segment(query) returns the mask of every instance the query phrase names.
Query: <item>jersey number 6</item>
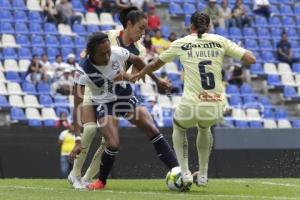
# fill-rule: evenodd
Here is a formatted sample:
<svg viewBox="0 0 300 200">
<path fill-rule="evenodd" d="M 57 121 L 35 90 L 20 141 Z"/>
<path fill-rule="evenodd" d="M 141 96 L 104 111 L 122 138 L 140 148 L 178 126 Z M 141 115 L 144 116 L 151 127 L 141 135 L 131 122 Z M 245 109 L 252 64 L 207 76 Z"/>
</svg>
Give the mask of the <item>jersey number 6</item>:
<svg viewBox="0 0 300 200">
<path fill-rule="evenodd" d="M 202 88 L 206 90 L 210 90 L 215 88 L 215 83 L 214 74 L 210 72 L 205 72 L 205 65 L 211 65 L 212 63 L 212 61 L 210 60 L 207 60 L 203 61 L 198 64 L 199 68 L 201 82 Z"/>
</svg>

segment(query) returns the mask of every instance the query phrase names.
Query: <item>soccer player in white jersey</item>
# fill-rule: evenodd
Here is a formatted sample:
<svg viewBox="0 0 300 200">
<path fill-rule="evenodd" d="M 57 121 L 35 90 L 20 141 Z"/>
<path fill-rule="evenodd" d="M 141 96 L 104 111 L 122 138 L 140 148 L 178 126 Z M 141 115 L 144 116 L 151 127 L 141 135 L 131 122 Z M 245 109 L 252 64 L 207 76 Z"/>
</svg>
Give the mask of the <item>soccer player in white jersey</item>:
<svg viewBox="0 0 300 200">
<path fill-rule="evenodd" d="M 200 12 L 195 12 L 191 17 L 191 21 L 190 28 L 191 34 L 177 40 L 172 43 L 169 49 L 160 54 L 159 58 L 152 62 L 136 75 L 132 81 L 139 79 L 149 72 L 153 72 L 161 67 L 167 62 L 171 62 L 175 57 L 179 58 L 183 65 L 184 73 L 184 89 L 182 98 L 180 104 L 176 109 L 173 117 L 174 121 L 173 130 L 173 142 L 175 151 L 181 168 L 184 185 L 191 185 L 193 178 L 189 169 L 188 162 L 188 142 L 186 134 L 186 130 L 197 125 L 198 133 L 196 143 L 198 153 L 199 167 L 196 184 L 202 186 L 207 184 L 207 176 L 209 157 L 213 142 L 210 127 L 222 120 L 226 99 L 224 86 L 222 83 L 222 76 L 221 72 L 224 56 L 229 56 L 241 60 L 247 64 L 252 64 L 256 62 L 256 59 L 251 52 L 239 46 L 233 42 L 221 36 L 214 34 L 208 34 L 210 27 L 210 19 L 208 15 Z"/>
<path fill-rule="evenodd" d="M 118 153 L 119 146 L 118 125 L 118 115 L 126 118 L 129 122 L 142 130 L 151 140 L 159 158 L 166 164 L 169 169 L 178 166 L 178 162 L 170 146 L 156 127 L 150 114 L 145 107 L 139 106 L 137 98 L 133 95 L 131 85 L 125 80 L 130 80 L 130 75 L 125 72 L 125 63 L 130 62 L 135 66 L 143 68 L 145 64 L 142 59 L 135 55 L 130 53 L 127 49 L 120 47 L 111 47 L 110 42 L 107 35 L 101 32 L 98 32 L 91 35 L 87 42 L 87 56 L 80 64 L 80 68 L 76 73 L 75 79 L 74 110 L 73 116 L 75 124 L 75 134 L 78 138 L 80 131 L 80 127 L 78 122 L 78 118 L 80 113 L 76 112 L 82 100 L 78 92 L 83 95 L 86 85 L 90 90 L 91 99 L 97 107 L 96 112 L 97 119 L 102 135 L 105 139 L 105 149 L 101 157 L 100 172 L 97 180 L 87 186 L 90 189 L 104 189 L 108 175 L 113 165 L 115 157 Z M 80 139 L 75 142 L 80 146 Z"/>
</svg>

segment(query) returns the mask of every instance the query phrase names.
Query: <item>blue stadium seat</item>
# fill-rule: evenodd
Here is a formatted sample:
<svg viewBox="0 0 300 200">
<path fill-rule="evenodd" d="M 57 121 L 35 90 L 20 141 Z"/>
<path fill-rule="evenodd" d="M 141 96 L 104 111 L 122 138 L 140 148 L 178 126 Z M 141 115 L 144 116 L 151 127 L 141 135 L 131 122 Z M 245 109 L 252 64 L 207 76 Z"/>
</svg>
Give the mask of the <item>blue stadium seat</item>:
<svg viewBox="0 0 300 200">
<path fill-rule="evenodd" d="M 236 95 L 232 95 L 229 99 L 229 104 L 232 106 L 241 106 L 243 104 L 241 99 L 240 96 Z"/>
<path fill-rule="evenodd" d="M 267 84 L 270 86 L 279 87 L 277 86 L 282 86 L 281 80 L 279 76 L 277 75 L 268 75 L 267 80 Z"/>
<path fill-rule="evenodd" d="M 31 50 L 28 48 L 22 48 L 18 49 L 18 55 L 19 59 L 28 59 L 28 60 L 32 59 L 32 57 Z"/>
<path fill-rule="evenodd" d="M 29 36 L 18 34 L 20 35 L 16 35 L 16 43 L 22 46 L 23 47 L 30 47 L 31 45 L 31 43 L 28 37 Z"/>
<path fill-rule="evenodd" d="M 246 39 L 245 41 L 245 45 L 247 49 L 253 50 L 256 51 L 254 50 L 259 50 L 259 47 L 256 41 L 257 40 L 250 39 Z"/>
<path fill-rule="evenodd" d="M 243 96 L 243 100 L 244 104 L 250 104 L 256 102 L 256 97 L 253 95 L 245 95 L 247 96 Z"/>
<path fill-rule="evenodd" d="M 235 126 L 238 128 L 248 128 L 249 126 L 248 127 L 248 122 L 246 121 L 236 120 L 235 122 Z"/>
<path fill-rule="evenodd" d="M 276 58 L 273 53 L 274 52 L 268 51 L 264 51 L 262 55 L 262 58 L 264 62 L 276 63 L 278 62 Z"/>
<path fill-rule="evenodd" d="M 85 47 L 86 42 L 85 38 L 81 37 L 76 37 L 75 40 L 75 45 L 77 48 L 81 48 Z"/>
<path fill-rule="evenodd" d="M 12 3 L 13 9 L 18 10 L 27 10 L 27 7 L 25 5 L 23 0 L 12 0 Z"/>
<path fill-rule="evenodd" d="M 98 26 L 96 25 L 89 25 L 88 24 L 87 29 L 88 34 L 92 33 L 97 32 L 100 30 Z"/>
<path fill-rule="evenodd" d="M 74 11 L 77 12 L 85 13 L 86 11 L 85 7 L 83 6 L 82 1 L 74 0 L 71 1 Z"/>
<path fill-rule="evenodd" d="M 274 50 L 274 49 L 270 40 L 264 39 L 260 39 L 259 42 L 261 51 L 270 51 Z"/>
<path fill-rule="evenodd" d="M 37 84 L 37 89 L 39 94 L 48 94 L 49 95 L 51 93 L 50 86 L 49 84 L 40 82 L 40 83 Z"/>
<path fill-rule="evenodd" d="M 60 47 L 60 44 L 56 36 L 52 35 L 47 35 L 45 39 L 46 39 L 46 46 L 49 47 Z"/>
<path fill-rule="evenodd" d="M 43 121 L 43 125 L 46 127 L 55 127 L 56 125 L 56 121 L 54 120 L 48 119 Z"/>
<path fill-rule="evenodd" d="M 296 40 L 292 40 L 294 41 L 290 43 L 291 45 L 291 47 L 293 52 L 298 51 L 300 51 L 300 45 L 298 41 Z"/>
<path fill-rule="evenodd" d="M 10 106 L 10 104 L 8 102 L 6 97 L 2 95 L 0 95 L 0 110 L 4 108 L 9 108 Z"/>
<path fill-rule="evenodd" d="M 39 98 L 39 103 L 45 107 L 52 107 L 53 105 L 53 101 L 51 97 L 52 96 L 46 95 L 40 95 Z"/>
<path fill-rule="evenodd" d="M 28 119 L 28 126 L 33 127 L 41 127 L 42 125 L 42 121 L 38 119 Z"/>
<path fill-rule="evenodd" d="M 12 107 L 11 112 L 10 110 L 10 115 L 12 120 L 26 120 L 25 114 L 23 110 L 23 109 L 15 107 Z"/>
<path fill-rule="evenodd" d="M 215 29 L 215 33 L 222 36 L 227 37 L 228 37 L 228 34 L 227 29 L 222 28 L 218 27 Z"/>
<path fill-rule="evenodd" d="M 189 27 L 191 18 L 191 15 L 185 15 L 185 20 L 184 21 L 185 27 Z"/>
<path fill-rule="evenodd" d="M 243 32 L 244 38 L 255 39 L 257 38 L 257 35 L 255 29 L 251 27 L 245 27 L 243 30 Z"/>
<path fill-rule="evenodd" d="M 271 108 L 264 108 L 262 115 L 263 118 L 268 119 L 274 119 L 274 114 Z"/>
<path fill-rule="evenodd" d="M 281 38 L 282 30 L 283 29 L 277 28 L 272 28 L 271 30 L 271 34 L 273 39 L 280 39 Z"/>
<path fill-rule="evenodd" d="M 167 118 L 163 118 L 163 127 L 173 127 L 173 118 L 171 117 L 172 118 L 169 117 L 165 117 Z"/>
<path fill-rule="evenodd" d="M 262 75 L 264 74 L 264 70 L 261 64 L 257 63 L 256 64 L 252 64 L 250 67 L 251 76 L 252 75 Z"/>
<path fill-rule="evenodd" d="M 296 30 L 297 29 L 292 28 L 288 28 L 287 30 L 287 34 L 289 39 L 298 39 L 298 34 Z"/>
<path fill-rule="evenodd" d="M 2 22 L 1 25 L 0 31 L 1 31 L 0 33 L 5 34 L 14 34 L 15 32 L 15 31 L 11 23 L 7 22 Z"/>
<path fill-rule="evenodd" d="M 259 16 L 255 16 L 255 22 L 254 26 L 259 27 L 265 27 L 269 26 L 267 19 L 263 17 Z"/>
<path fill-rule="evenodd" d="M 47 50 L 46 50 L 49 60 L 54 60 L 56 56 L 60 54 L 60 50 L 59 52 L 58 48 L 53 48 L 49 47 L 51 48 L 47 48 Z"/>
<path fill-rule="evenodd" d="M 292 28 L 296 27 L 296 24 L 293 18 L 291 17 L 283 17 L 283 21 L 284 27 L 292 27 Z"/>
<path fill-rule="evenodd" d="M 163 37 L 167 38 L 168 36 L 169 38 L 170 32 L 171 34 L 170 27 L 166 25 L 165 25 L 161 26 L 161 30 L 160 28 Z"/>
<path fill-rule="evenodd" d="M 57 107 L 69 107 L 69 103 L 67 97 L 65 96 L 55 96 L 54 99 L 54 105 Z"/>
<path fill-rule="evenodd" d="M 23 82 L 22 87 L 23 92 L 25 92 L 25 93 L 34 95 L 38 93 L 37 92 L 34 84 L 33 84 L 29 82 Z"/>
<path fill-rule="evenodd" d="M 296 73 L 299 73 L 300 75 L 300 63 L 294 63 L 292 67 L 292 71 Z"/>
<path fill-rule="evenodd" d="M 295 88 L 290 86 L 285 86 L 284 88 L 283 95 L 286 100 L 300 100 L 300 97 L 297 93 Z"/>
<path fill-rule="evenodd" d="M 17 55 L 14 49 L 12 48 L 4 48 L 3 51 L 3 55 L 4 59 L 17 59 Z"/>
<path fill-rule="evenodd" d="M 46 34 L 57 35 L 59 34 L 56 27 L 54 23 L 45 23 L 44 26 L 44 33 Z"/>
<path fill-rule="evenodd" d="M 26 24 L 22 22 L 16 22 L 15 25 L 15 30 L 16 34 L 29 34 L 29 32 L 28 28 Z"/>
<path fill-rule="evenodd" d="M 62 113 L 66 113 L 68 116 L 70 114 L 69 110 L 65 107 L 57 107 L 56 110 L 56 114 L 57 116 L 61 116 Z"/>
<path fill-rule="evenodd" d="M 40 56 L 45 53 L 44 48 L 37 47 L 33 47 L 32 50 L 32 54 L 36 54 L 36 55 Z"/>
<path fill-rule="evenodd" d="M 271 33 L 270 35 L 269 29 L 265 28 L 258 28 L 257 31 L 258 38 L 262 39 L 266 38 L 264 39 L 270 39 L 271 37 Z"/>
<path fill-rule="evenodd" d="M 61 36 L 60 39 L 60 43 L 61 47 L 69 47 L 73 48 L 75 46 L 73 40 L 70 36 Z M 76 40 L 79 38 L 77 37 L 75 40 Z M 81 45 L 84 46 L 84 45 L 85 44 Z"/>
<path fill-rule="evenodd" d="M 13 22 L 14 20 L 14 19 L 10 11 L 8 10 L 1 10 L 0 15 L 0 22 Z"/>
<path fill-rule="evenodd" d="M 130 127 L 133 126 L 129 123 L 131 122 L 129 122 L 125 119 L 121 118 L 119 121 L 119 126 L 122 127 Z"/>
<path fill-rule="evenodd" d="M 5 10 L 10 10 L 11 9 L 11 5 L 9 0 L 0 0 L 0 8 L 2 11 Z"/>
<path fill-rule="evenodd" d="M 31 40 L 31 42 L 32 46 L 37 47 L 45 47 L 45 43 L 43 37 L 39 35 L 32 35 Z"/>
<path fill-rule="evenodd" d="M 179 15 L 180 15 L 184 14 L 182 9 L 180 5 L 181 4 L 173 3 L 173 2 L 169 4 L 169 14 L 174 16 Z"/>
<path fill-rule="evenodd" d="M 264 96 L 259 96 L 258 98 L 258 102 L 260 102 L 264 107 L 268 106 L 267 107 L 271 106 L 271 104 L 268 97 Z"/>
<path fill-rule="evenodd" d="M 275 114 L 275 118 L 278 119 L 287 119 L 288 118 L 288 114 L 287 110 L 286 110 L 282 108 L 277 108 Z"/>
<path fill-rule="evenodd" d="M 230 28 L 229 29 L 229 36 L 234 39 L 239 39 L 243 38 L 243 36 L 241 32 L 241 29 L 240 29 L 236 27 L 232 27 Z"/>
<path fill-rule="evenodd" d="M 86 36 L 87 34 L 86 30 L 84 26 L 80 24 L 74 24 L 73 27 L 72 31 L 77 34 L 81 36 Z"/>
<path fill-rule="evenodd" d="M 237 95 L 238 94 L 239 96 L 239 90 L 237 86 L 235 85 L 233 85 L 229 84 L 228 86 L 227 84 L 226 90 L 226 94 L 233 95 Z"/>
<path fill-rule="evenodd" d="M 64 59 L 66 60 L 68 55 L 70 54 L 74 54 L 74 52 L 73 48 L 62 48 L 61 53 Z"/>
<path fill-rule="evenodd" d="M 253 51 L 254 56 L 255 54 L 256 59 L 256 63 L 262 63 L 263 62 L 261 56 L 260 52 L 258 51 Z"/>
<path fill-rule="evenodd" d="M 280 7 L 279 11 L 280 9 L 280 14 L 283 15 L 288 15 L 289 16 L 294 15 L 294 13 L 291 7 L 288 5 L 281 4 Z"/>
<path fill-rule="evenodd" d="M 164 119 L 165 118 L 170 117 L 168 118 L 172 118 L 173 114 L 173 112 L 171 108 L 163 108 L 162 111 Z"/>
<path fill-rule="evenodd" d="M 112 27 L 114 26 L 108 25 L 100 25 L 100 30 L 103 31 L 107 31 L 115 29 Z"/>
<path fill-rule="evenodd" d="M 296 16 L 299 16 L 300 14 L 300 6 L 299 5 L 294 7 L 294 12 Z"/>
<path fill-rule="evenodd" d="M 37 23 L 30 23 L 29 25 L 29 29 L 31 34 L 44 34 L 44 32 L 41 26 L 41 24 Z"/>
<path fill-rule="evenodd" d="M 31 11 L 30 10 L 28 17 L 29 21 L 32 23 L 33 22 L 38 23 L 42 23 L 43 21 L 41 16 L 39 12 Z"/>
<path fill-rule="evenodd" d="M 270 21 L 269 26 L 272 27 L 282 27 L 283 25 L 281 19 L 277 16 L 272 16 L 270 19 Z"/>
<path fill-rule="evenodd" d="M 18 72 L 12 71 L 7 71 L 6 74 L 6 80 L 13 82 L 21 82 L 21 79 Z"/>
<path fill-rule="evenodd" d="M 23 22 L 28 22 L 28 18 L 26 12 L 24 11 L 18 10 L 14 12 L 14 21 L 17 22 L 21 22 L 25 23 Z"/>
<path fill-rule="evenodd" d="M 253 95 L 253 90 L 251 86 L 251 85 L 245 83 L 241 85 L 240 89 L 241 95 Z"/>
<path fill-rule="evenodd" d="M 193 14 L 196 10 L 196 8 L 194 4 L 188 3 L 184 3 L 183 6 L 183 10 L 185 14 Z"/>
<path fill-rule="evenodd" d="M 263 125 L 261 121 L 251 121 L 249 122 L 250 128 L 263 128 Z"/>
<path fill-rule="evenodd" d="M 300 128 L 300 120 L 299 119 L 296 119 L 291 121 L 292 123 L 292 127 L 295 128 Z"/>
<path fill-rule="evenodd" d="M 203 2 L 198 2 L 197 9 L 200 11 L 204 11 L 206 7 L 206 4 Z"/>
</svg>

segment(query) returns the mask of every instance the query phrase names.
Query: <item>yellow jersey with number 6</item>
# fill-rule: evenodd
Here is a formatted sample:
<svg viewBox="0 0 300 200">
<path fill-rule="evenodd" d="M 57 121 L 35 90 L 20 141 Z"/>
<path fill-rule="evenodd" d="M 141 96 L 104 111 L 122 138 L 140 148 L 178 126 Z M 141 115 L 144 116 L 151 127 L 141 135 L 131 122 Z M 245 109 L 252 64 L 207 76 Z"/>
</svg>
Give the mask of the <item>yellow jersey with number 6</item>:
<svg viewBox="0 0 300 200">
<path fill-rule="evenodd" d="M 221 74 L 224 56 L 229 56 L 239 60 L 242 58 L 246 50 L 235 43 L 221 36 L 214 34 L 210 34 L 204 33 L 201 38 L 198 38 L 197 34 L 191 34 L 189 35 L 174 41 L 167 50 L 160 54 L 159 58 L 164 62 L 170 62 L 175 58 L 179 58 L 183 66 L 184 72 L 184 89 L 181 104 L 187 104 L 198 105 L 205 102 L 219 102 L 225 100 L 225 89 L 222 80 L 222 72 Z"/>
</svg>

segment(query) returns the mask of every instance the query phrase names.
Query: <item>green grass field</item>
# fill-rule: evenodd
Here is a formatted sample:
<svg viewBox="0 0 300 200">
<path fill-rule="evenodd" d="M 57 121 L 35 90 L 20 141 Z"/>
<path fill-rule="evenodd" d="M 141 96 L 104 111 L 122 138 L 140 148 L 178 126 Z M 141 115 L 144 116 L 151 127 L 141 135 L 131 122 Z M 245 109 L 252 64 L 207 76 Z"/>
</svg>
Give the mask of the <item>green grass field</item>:
<svg viewBox="0 0 300 200">
<path fill-rule="evenodd" d="M 184 193 L 168 191 L 166 186 L 164 180 L 110 180 L 105 190 L 99 191 L 81 191 L 72 189 L 67 180 L 47 179 L 0 179 L 0 200 L 86 200 L 153 200 L 175 200 L 179 199 L 192 200 L 228 200 L 232 199 L 243 200 L 254 200 L 258 199 L 273 200 L 300 200 L 300 179 L 210 179 L 208 186 L 200 188 L 194 185 L 190 192 Z"/>
</svg>

